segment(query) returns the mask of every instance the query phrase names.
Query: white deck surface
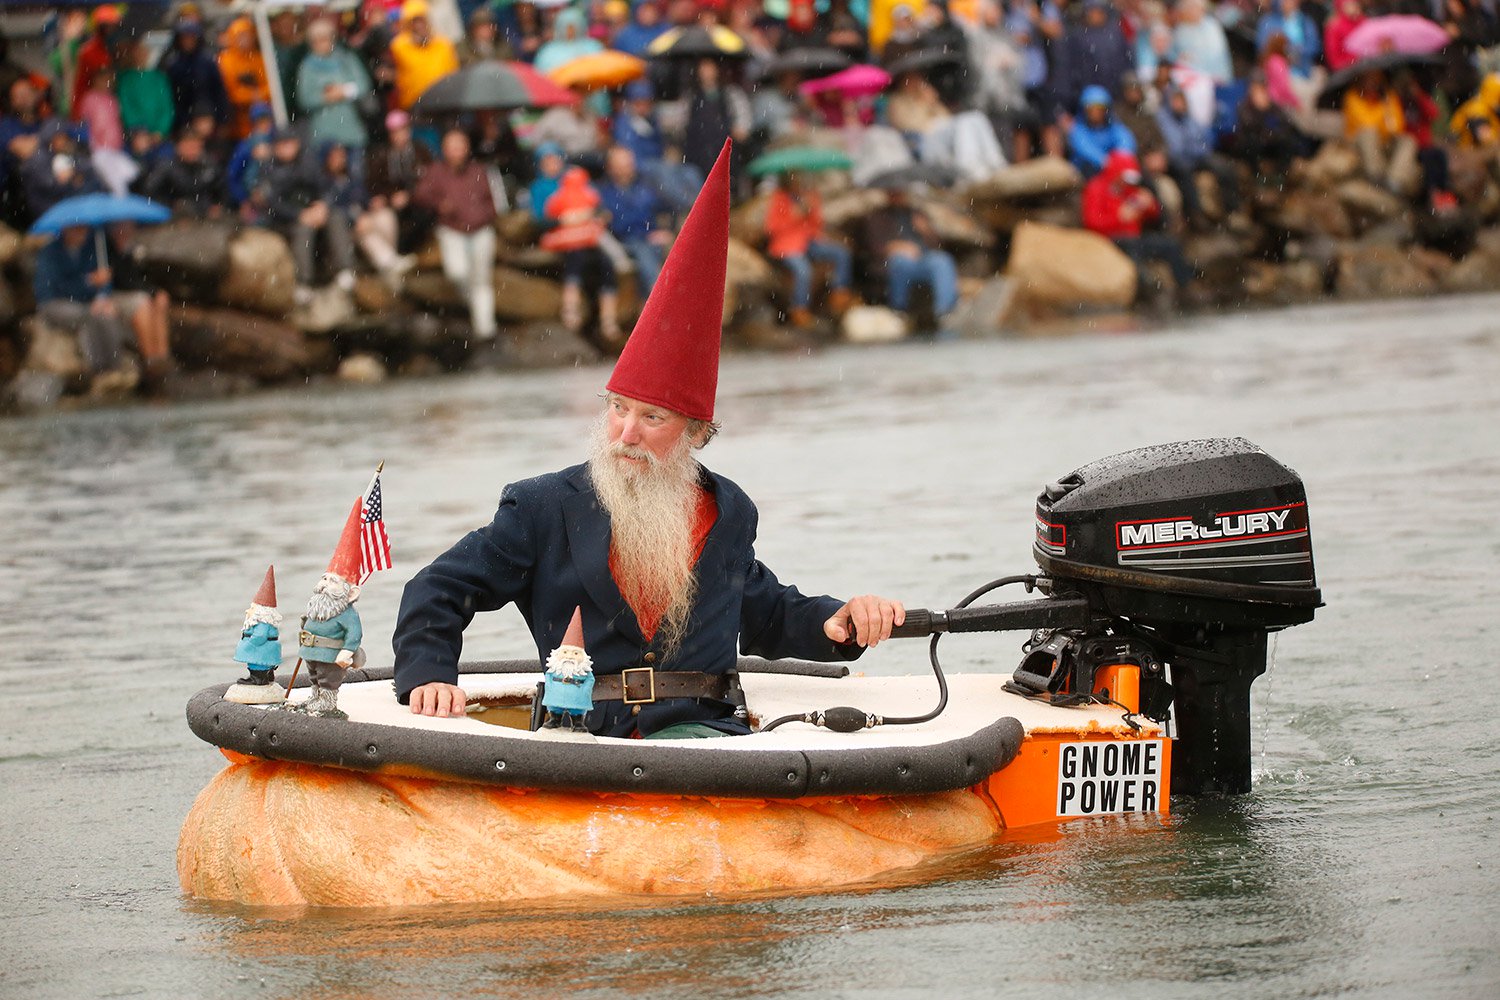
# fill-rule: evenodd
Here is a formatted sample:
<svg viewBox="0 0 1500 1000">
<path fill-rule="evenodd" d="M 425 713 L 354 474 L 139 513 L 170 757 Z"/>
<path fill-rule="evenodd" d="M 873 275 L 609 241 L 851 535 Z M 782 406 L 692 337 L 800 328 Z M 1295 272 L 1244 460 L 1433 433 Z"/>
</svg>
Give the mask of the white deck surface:
<svg viewBox="0 0 1500 1000">
<path fill-rule="evenodd" d="M 1159 726 L 1145 719 L 1138 720 L 1143 728 L 1133 735 L 1123 723 L 1121 710 L 1111 707 L 1058 708 L 1008 693 L 1002 689 L 1010 675 L 988 674 L 949 675 L 949 702 L 942 716 L 918 725 L 881 726 L 845 735 L 798 722 L 788 723 L 772 731 L 726 740 L 661 740 L 656 744 L 739 751 L 931 745 L 965 737 L 1007 716 L 1016 718 L 1029 734 L 1109 732 L 1144 737 L 1161 735 Z M 923 715 L 936 704 L 937 688 L 932 674 L 832 679 L 786 675 L 742 673 L 741 678 L 751 713 L 764 722 L 780 716 L 847 705 L 885 716 Z M 543 735 L 492 725 L 473 718 L 453 719 L 418 716 L 397 702 L 389 680 L 345 684 L 339 691 L 339 706 L 354 721 L 512 739 L 548 739 Z M 542 678 L 540 673 L 520 674 L 468 674 L 461 685 L 471 699 L 531 695 Z M 294 703 L 307 697 L 310 690 L 303 688 L 292 693 Z M 632 742 L 601 737 L 600 743 Z"/>
</svg>

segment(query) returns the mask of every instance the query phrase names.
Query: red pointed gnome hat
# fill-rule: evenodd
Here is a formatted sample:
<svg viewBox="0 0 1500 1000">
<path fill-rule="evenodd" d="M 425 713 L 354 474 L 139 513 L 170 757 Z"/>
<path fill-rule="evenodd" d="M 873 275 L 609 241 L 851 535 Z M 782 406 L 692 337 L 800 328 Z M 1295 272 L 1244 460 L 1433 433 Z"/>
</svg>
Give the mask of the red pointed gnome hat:
<svg viewBox="0 0 1500 1000">
<path fill-rule="evenodd" d="M 356 498 L 326 572 L 337 575 L 347 582 L 353 584 L 358 584 L 361 558 L 360 543 L 361 519 L 361 500 Z"/>
<path fill-rule="evenodd" d="M 585 647 L 583 628 L 581 618 L 581 608 L 576 608 L 560 645 L 565 646 L 571 646 L 581 649 Z"/>
<path fill-rule="evenodd" d="M 274 566 L 269 566 L 261 584 L 253 599 L 252 604 L 266 607 L 275 608 L 277 603 L 275 589 Z"/>
<path fill-rule="evenodd" d="M 701 420 L 713 420 L 718 374 L 728 242 L 730 141 L 726 141 L 669 253 L 653 289 L 612 373 L 607 390 Z"/>
</svg>

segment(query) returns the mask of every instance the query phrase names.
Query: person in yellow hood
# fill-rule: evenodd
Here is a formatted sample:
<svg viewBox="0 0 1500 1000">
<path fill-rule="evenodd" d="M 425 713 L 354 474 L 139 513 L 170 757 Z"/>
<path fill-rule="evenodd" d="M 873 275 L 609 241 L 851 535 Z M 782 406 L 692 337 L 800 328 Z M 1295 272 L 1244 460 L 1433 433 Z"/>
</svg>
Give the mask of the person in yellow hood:
<svg viewBox="0 0 1500 1000">
<path fill-rule="evenodd" d="M 270 96 L 266 67 L 259 48 L 254 25 L 249 17 L 239 17 L 230 24 L 223 37 L 223 48 L 218 57 L 219 68 L 233 113 L 232 129 L 235 140 L 246 138 L 250 131 L 250 108 L 257 103 L 269 102 Z"/>
<path fill-rule="evenodd" d="M 429 18 L 429 6 L 426 0 L 407 0 L 400 9 L 404 29 L 390 42 L 390 53 L 395 71 L 395 100 L 398 107 L 408 111 L 418 98 L 436 81 L 459 69 L 459 59 L 453 42 L 433 32 Z"/>
<path fill-rule="evenodd" d="M 1460 105 L 1451 118 L 1450 127 L 1456 138 L 1457 144 L 1462 148 L 1492 148 L 1500 145 L 1500 74 L 1492 73 L 1484 77 L 1475 96 Z"/>
</svg>

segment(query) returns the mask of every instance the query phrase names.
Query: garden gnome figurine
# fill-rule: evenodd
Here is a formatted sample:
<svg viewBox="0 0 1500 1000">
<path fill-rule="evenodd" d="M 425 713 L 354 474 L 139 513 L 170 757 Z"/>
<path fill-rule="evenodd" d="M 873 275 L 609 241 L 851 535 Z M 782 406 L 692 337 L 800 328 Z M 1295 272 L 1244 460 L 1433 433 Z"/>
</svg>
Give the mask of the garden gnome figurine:
<svg viewBox="0 0 1500 1000">
<path fill-rule="evenodd" d="M 225 700 L 245 704 L 276 704 L 284 699 L 284 689 L 274 681 L 275 670 L 280 665 L 282 652 L 278 627 L 283 618 L 276 608 L 274 566 L 268 568 L 262 583 L 245 614 L 241 639 L 235 651 L 234 660 L 248 666 L 248 676 L 231 686 L 224 695 Z"/>
<path fill-rule="evenodd" d="M 546 710 L 542 729 L 588 734 L 583 719 L 593 707 L 592 695 L 595 683 L 591 660 L 585 651 L 581 609 L 576 608 L 561 643 L 548 657 L 544 677 L 543 706 Z"/>
<path fill-rule="evenodd" d="M 361 591 L 357 582 L 360 570 L 360 503 L 357 499 L 347 521 L 332 559 L 308 603 L 299 634 L 299 655 L 306 662 L 313 693 L 295 709 L 319 717 L 347 718 L 346 714 L 337 709 L 337 692 L 347 669 L 361 667 L 366 659 L 361 647 L 362 629 L 359 615 L 353 606 Z"/>
</svg>

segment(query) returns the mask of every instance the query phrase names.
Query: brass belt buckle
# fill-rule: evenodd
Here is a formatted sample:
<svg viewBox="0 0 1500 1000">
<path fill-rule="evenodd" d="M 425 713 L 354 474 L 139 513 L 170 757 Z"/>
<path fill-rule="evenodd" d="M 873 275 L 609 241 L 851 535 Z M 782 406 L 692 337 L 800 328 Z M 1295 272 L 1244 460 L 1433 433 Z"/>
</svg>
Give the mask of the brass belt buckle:
<svg viewBox="0 0 1500 1000">
<path fill-rule="evenodd" d="M 648 667 L 625 668 L 621 673 L 622 695 L 622 703 L 630 705 L 654 703 L 656 699 L 654 680 L 654 668 Z M 645 673 L 649 692 L 648 696 L 644 698 L 631 698 L 629 692 L 631 673 Z"/>
<path fill-rule="evenodd" d="M 304 630 L 299 632 L 298 640 L 300 646 L 314 646 L 314 640 L 319 637 L 308 631 Z"/>
</svg>

